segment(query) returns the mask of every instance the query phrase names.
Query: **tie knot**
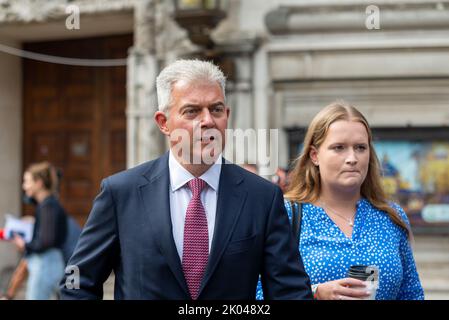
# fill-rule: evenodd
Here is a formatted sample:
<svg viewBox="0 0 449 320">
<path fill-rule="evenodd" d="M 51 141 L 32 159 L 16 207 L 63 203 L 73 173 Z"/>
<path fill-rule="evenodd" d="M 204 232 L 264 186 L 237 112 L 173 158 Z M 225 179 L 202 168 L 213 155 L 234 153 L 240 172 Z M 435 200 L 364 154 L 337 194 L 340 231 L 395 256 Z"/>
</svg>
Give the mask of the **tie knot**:
<svg viewBox="0 0 449 320">
<path fill-rule="evenodd" d="M 199 178 L 194 178 L 188 182 L 188 185 L 192 192 L 194 198 L 199 196 L 206 185 L 206 182 L 203 180 Z"/>
</svg>

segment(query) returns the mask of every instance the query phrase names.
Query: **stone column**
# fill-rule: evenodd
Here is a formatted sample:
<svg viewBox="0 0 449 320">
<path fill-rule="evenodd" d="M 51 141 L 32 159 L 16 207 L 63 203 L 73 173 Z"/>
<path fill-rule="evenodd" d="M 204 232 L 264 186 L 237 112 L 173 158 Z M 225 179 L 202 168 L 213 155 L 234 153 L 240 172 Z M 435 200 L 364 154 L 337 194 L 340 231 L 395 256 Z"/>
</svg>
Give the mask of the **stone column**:
<svg viewBox="0 0 449 320">
<path fill-rule="evenodd" d="M 253 164 L 257 164 L 257 155 L 255 135 L 249 134 L 248 129 L 254 130 L 254 106 L 252 93 L 253 87 L 252 74 L 253 70 L 252 59 L 252 51 L 243 51 L 247 48 L 239 47 L 233 49 L 231 57 L 235 64 L 235 78 L 227 81 L 226 95 L 227 103 L 231 110 L 230 117 L 227 128 L 241 130 L 245 132 L 245 146 L 239 145 L 240 142 L 235 139 L 227 142 L 227 146 L 225 150 L 225 157 L 230 160 L 238 164 L 242 164 L 242 162 L 247 162 Z M 239 154 L 235 153 L 239 149 Z"/>
<path fill-rule="evenodd" d="M 3 228 L 5 223 L 5 214 L 8 213 L 19 216 L 21 211 L 22 153 L 22 116 L 21 112 L 22 100 L 22 80 L 21 59 L 12 55 L 0 52 L 0 89 L 0 159 L 0 186 L 1 190 L 0 195 L 0 228 Z M 0 285 L 4 285 L 9 279 L 10 273 L 6 271 L 12 271 L 18 260 L 19 256 L 17 250 L 11 243 L 0 241 Z M 2 38 L 1 43 L 6 45 L 20 48 L 20 43 Z"/>
<path fill-rule="evenodd" d="M 155 34 L 156 7 L 158 4 L 158 0 L 143 0 L 136 3 L 135 10 L 134 45 L 130 50 L 128 58 L 127 71 L 127 94 L 128 98 L 127 115 L 127 168 L 132 167 L 144 162 L 155 158 L 162 154 L 164 150 L 163 138 L 153 119 L 154 112 L 157 110 L 157 101 L 155 81 L 158 73 L 158 65 L 156 57 Z"/>
<path fill-rule="evenodd" d="M 254 114 L 254 125 L 257 130 L 266 130 L 267 135 L 266 136 L 266 149 L 270 156 L 270 160 L 269 163 L 261 163 L 261 159 L 258 160 L 259 174 L 264 177 L 268 178 L 275 173 L 275 169 L 278 167 L 279 153 L 278 155 L 279 147 L 278 141 L 279 137 L 279 130 L 275 123 L 273 109 L 273 89 L 270 77 L 268 64 L 269 62 L 267 52 L 265 46 L 261 46 L 255 54 L 254 61 L 253 80 L 254 78 L 254 103 L 256 111 Z M 276 129 L 273 133 L 271 129 Z M 259 141 L 259 143 L 259 149 L 261 146 Z"/>
</svg>

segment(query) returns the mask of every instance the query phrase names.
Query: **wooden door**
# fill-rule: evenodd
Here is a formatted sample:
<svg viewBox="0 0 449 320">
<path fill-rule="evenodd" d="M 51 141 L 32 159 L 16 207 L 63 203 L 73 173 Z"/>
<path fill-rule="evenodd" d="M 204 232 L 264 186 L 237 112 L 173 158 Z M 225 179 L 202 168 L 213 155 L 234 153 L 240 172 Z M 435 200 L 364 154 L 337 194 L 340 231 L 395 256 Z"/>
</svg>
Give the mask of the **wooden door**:
<svg viewBox="0 0 449 320">
<path fill-rule="evenodd" d="M 99 190 L 101 180 L 107 176 L 124 169 L 126 165 L 126 67 L 84 67 L 55 64 L 30 60 L 23 60 L 24 79 L 23 100 L 23 137 L 24 171 L 30 163 L 47 160 L 62 170 L 63 176 L 61 181 L 60 198 L 66 210 L 80 222 L 84 223 L 92 206 L 92 202 Z M 24 44 L 24 50 L 58 56 L 78 58 L 112 59 L 126 58 L 128 49 L 132 44 L 132 35 L 122 35 L 96 38 Z"/>
</svg>

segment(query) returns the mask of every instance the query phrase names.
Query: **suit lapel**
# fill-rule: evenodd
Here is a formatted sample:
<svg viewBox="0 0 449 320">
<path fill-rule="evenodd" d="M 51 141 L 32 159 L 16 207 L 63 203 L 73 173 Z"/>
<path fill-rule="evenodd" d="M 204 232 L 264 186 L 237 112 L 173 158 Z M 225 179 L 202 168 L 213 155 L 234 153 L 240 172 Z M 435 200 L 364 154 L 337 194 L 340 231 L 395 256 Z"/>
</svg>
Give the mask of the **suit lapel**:
<svg viewBox="0 0 449 320">
<path fill-rule="evenodd" d="M 169 266 L 175 277 L 188 296 L 188 290 L 182 269 L 181 262 L 175 245 L 172 230 L 172 225 L 170 213 L 169 184 L 168 153 L 167 153 L 157 160 L 152 169 L 143 175 L 149 182 L 140 186 L 140 193 L 147 214 L 147 218 L 153 234 L 163 254 L 166 258 Z"/>
<path fill-rule="evenodd" d="M 220 175 L 220 180 L 217 201 L 217 207 L 213 240 L 208 263 L 199 293 L 201 296 L 201 292 L 212 275 L 217 265 L 227 246 L 231 236 L 242 210 L 247 194 L 247 193 L 242 184 L 243 178 L 237 171 L 232 164 L 226 163 L 224 159 Z"/>
</svg>

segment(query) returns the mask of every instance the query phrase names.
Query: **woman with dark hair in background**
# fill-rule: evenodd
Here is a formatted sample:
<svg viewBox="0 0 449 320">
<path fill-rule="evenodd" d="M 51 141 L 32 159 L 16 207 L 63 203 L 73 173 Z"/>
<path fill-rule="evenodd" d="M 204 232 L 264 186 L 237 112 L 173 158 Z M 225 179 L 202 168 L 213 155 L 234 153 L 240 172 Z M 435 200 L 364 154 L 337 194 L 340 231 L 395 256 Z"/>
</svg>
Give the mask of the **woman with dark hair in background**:
<svg viewBox="0 0 449 320">
<path fill-rule="evenodd" d="M 67 217 L 64 210 L 58 200 L 56 196 L 58 188 L 58 179 L 56 170 L 49 162 L 44 162 L 30 165 L 24 174 L 22 187 L 27 197 L 32 198 L 37 202 L 33 235 L 31 242 L 25 243 L 24 239 L 17 235 L 13 238 L 13 242 L 20 251 L 24 251 L 29 274 L 28 278 L 26 294 L 26 299 L 33 300 L 41 300 L 50 299 L 53 293 L 56 293 L 58 285 L 64 274 L 65 263 L 62 248 L 66 239 L 67 227 Z"/>
</svg>

